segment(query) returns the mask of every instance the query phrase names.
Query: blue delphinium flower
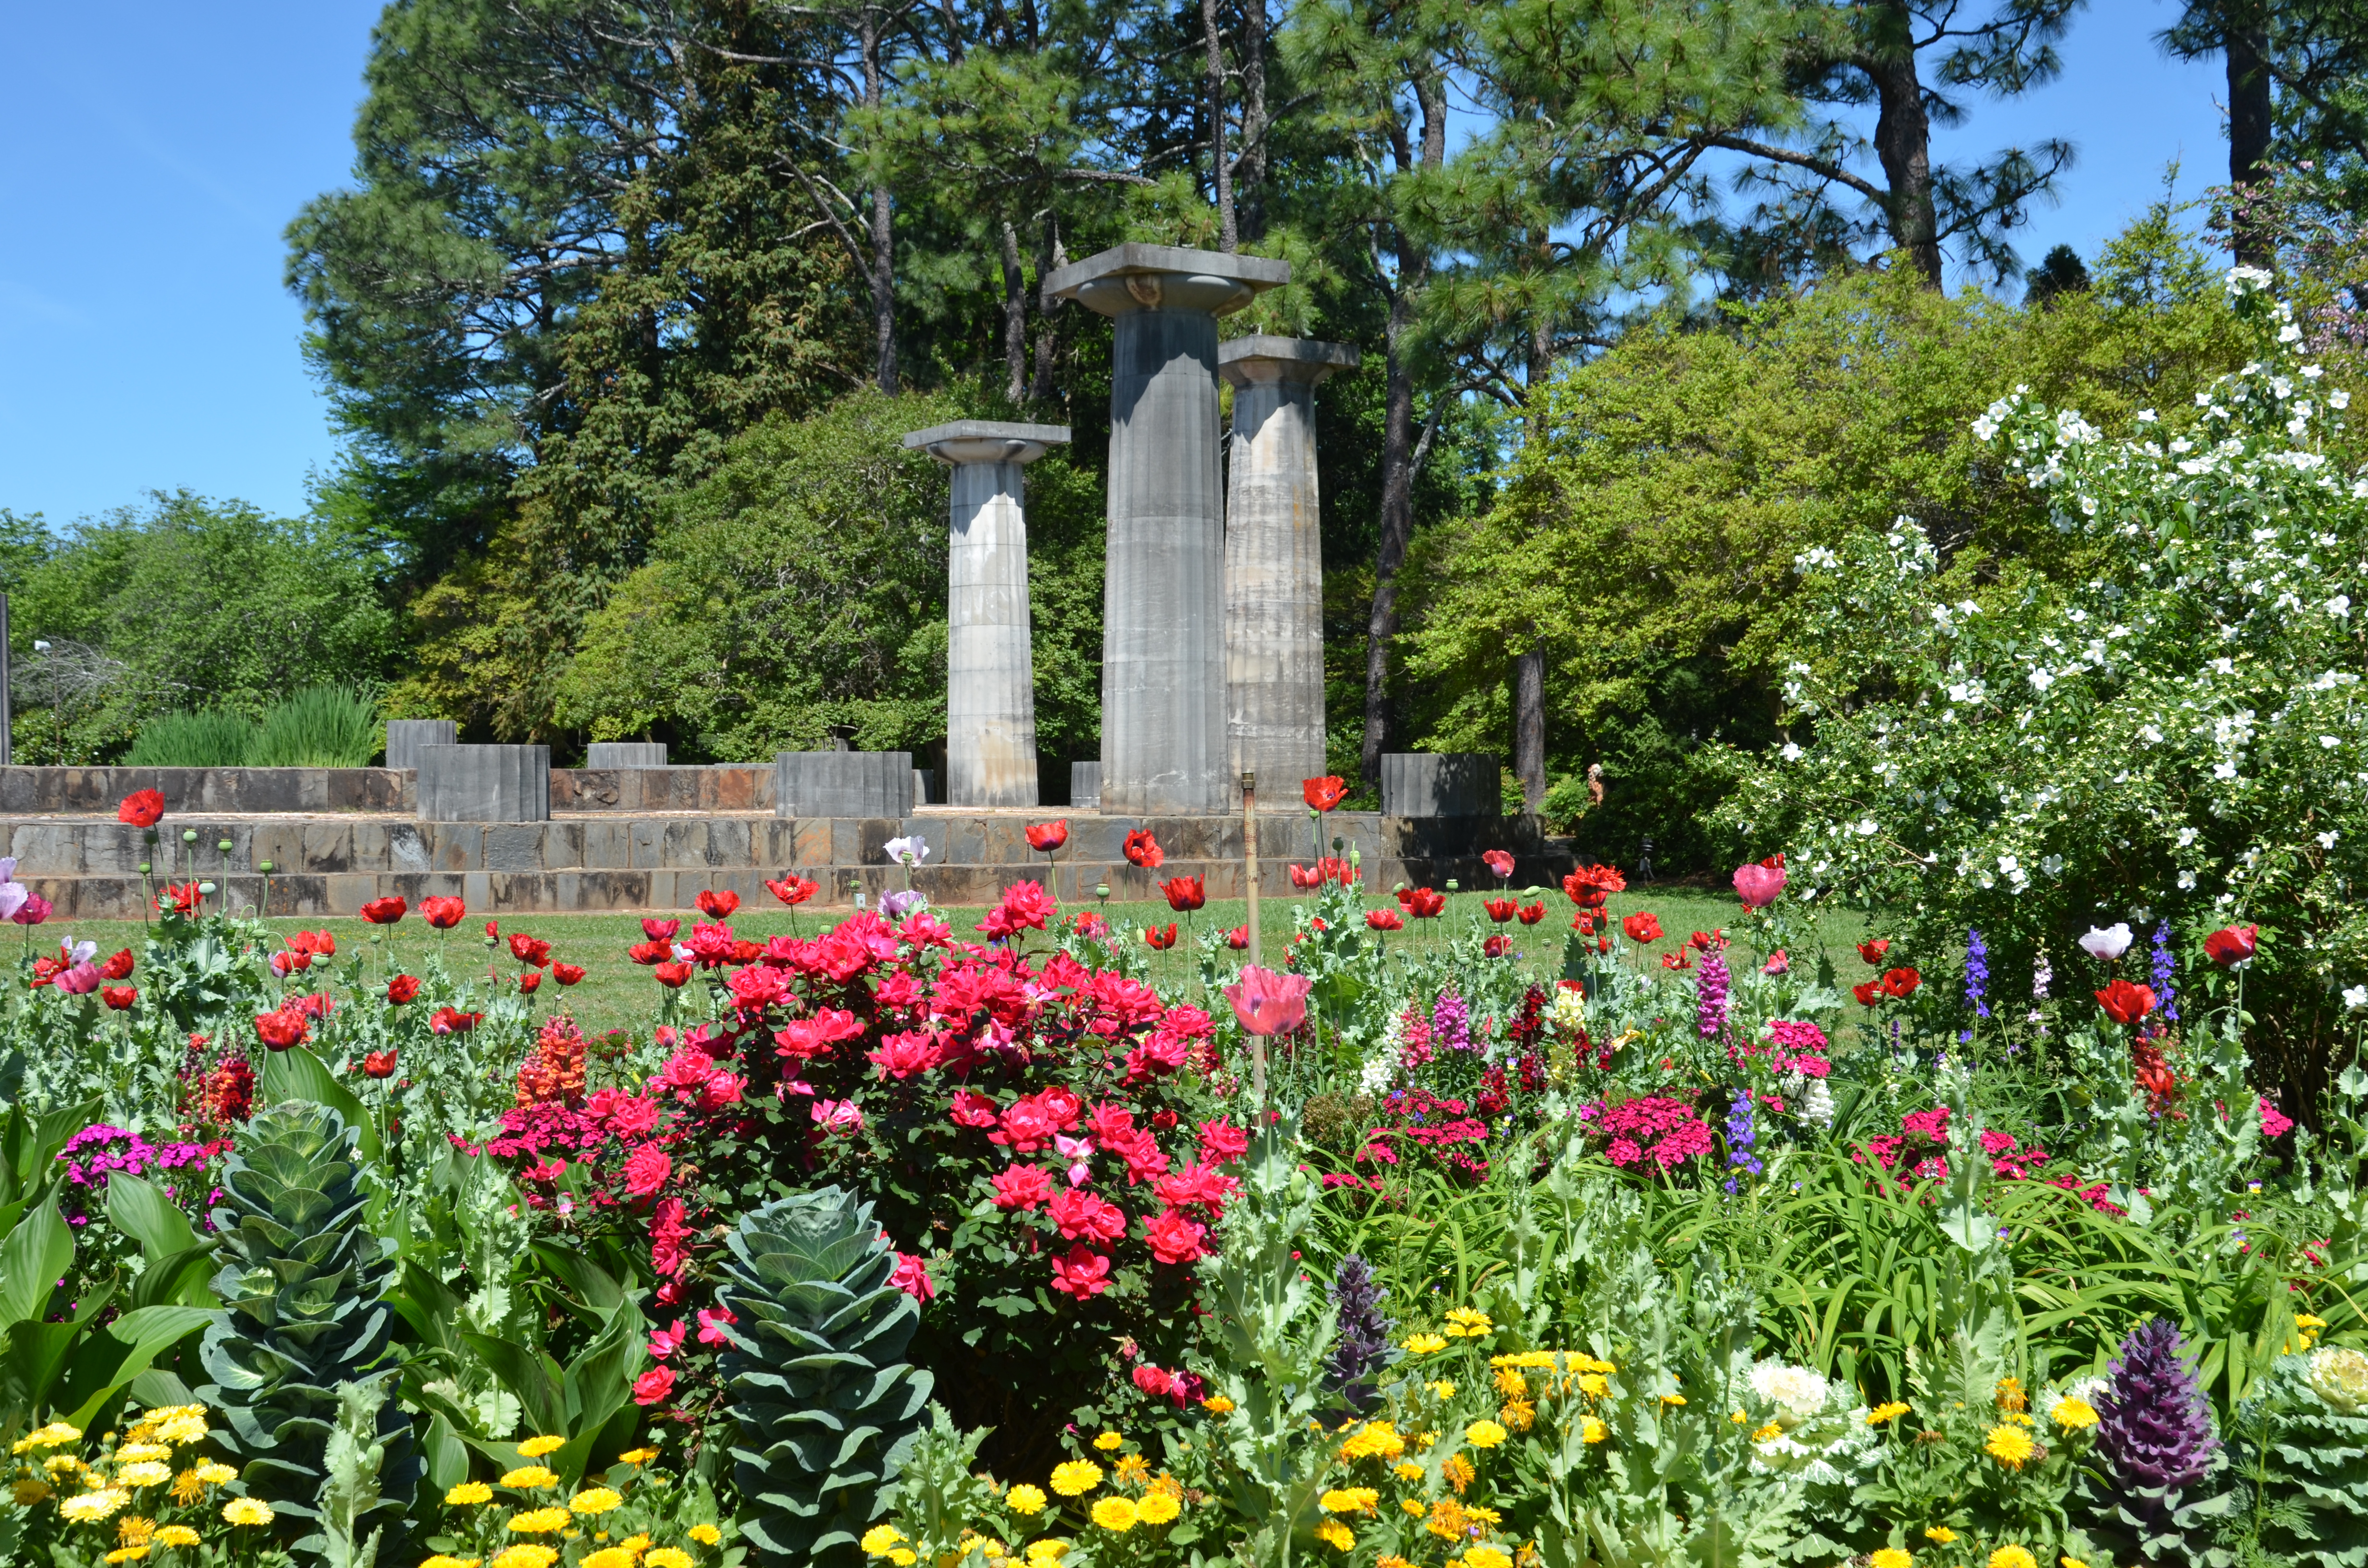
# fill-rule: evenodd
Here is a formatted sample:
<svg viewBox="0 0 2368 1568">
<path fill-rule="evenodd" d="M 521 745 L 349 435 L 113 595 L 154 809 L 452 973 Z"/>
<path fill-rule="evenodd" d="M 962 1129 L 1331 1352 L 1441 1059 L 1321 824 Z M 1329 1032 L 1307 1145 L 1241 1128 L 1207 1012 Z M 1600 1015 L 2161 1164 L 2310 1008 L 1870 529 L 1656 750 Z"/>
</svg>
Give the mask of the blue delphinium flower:
<svg viewBox="0 0 2368 1568">
<path fill-rule="evenodd" d="M 2170 948 L 2170 927 L 2165 920 L 2157 926 L 2152 939 L 2152 985 L 2157 998 L 2159 1015 L 2165 1022 L 2176 1023 L 2180 1017 L 2175 1001 L 2175 988 L 2173 983 L 2175 965 Z"/>
<path fill-rule="evenodd" d="M 1965 997 L 1977 1019 L 1988 1019 L 1991 1016 L 1985 998 L 1989 973 L 1987 963 L 1987 949 L 1977 929 L 1969 928 L 1967 955 L 1965 968 Z M 1960 1042 L 1969 1042 L 1973 1037 L 1970 1028 L 1960 1033 Z"/>
<path fill-rule="evenodd" d="M 1752 1096 L 1748 1089 L 1738 1088 L 1734 1093 L 1725 1126 L 1730 1167 L 1756 1176 L 1763 1172 L 1763 1163 L 1750 1153 L 1756 1142 L 1756 1131 Z M 1725 1190 L 1731 1196 L 1738 1191 L 1738 1177 L 1731 1173 L 1725 1182 Z"/>
</svg>

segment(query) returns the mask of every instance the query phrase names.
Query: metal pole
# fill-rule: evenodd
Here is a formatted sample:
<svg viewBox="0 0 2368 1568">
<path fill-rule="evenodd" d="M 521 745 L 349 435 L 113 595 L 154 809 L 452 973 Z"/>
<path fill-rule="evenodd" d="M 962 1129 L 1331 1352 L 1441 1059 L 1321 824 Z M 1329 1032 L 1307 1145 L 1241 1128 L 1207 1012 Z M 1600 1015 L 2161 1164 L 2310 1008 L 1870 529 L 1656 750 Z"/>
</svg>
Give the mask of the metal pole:
<svg viewBox="0 0 2368 1568">
<path fill-rule="evenodd" d="M 1255 812 L 1256 786 L 1254 770 L 1244 770 L 1240 777 L 1243 796 L 1249 964 L 1262 968 L 1259 924 L 1258 887 L 1259 870 Z M 1252 1036 L 1254 1097 L 1261 1107 L 1266 1101 L 1266 1054 L 1264 1036 Z"/>
<path fill-rule="evenodd" d="M 13 762 L 12 750 L 13 718 L 8 621 L 8 598 L 6 593 L 0 593 L 0 767 L 9 766 Z"/>
</svg>

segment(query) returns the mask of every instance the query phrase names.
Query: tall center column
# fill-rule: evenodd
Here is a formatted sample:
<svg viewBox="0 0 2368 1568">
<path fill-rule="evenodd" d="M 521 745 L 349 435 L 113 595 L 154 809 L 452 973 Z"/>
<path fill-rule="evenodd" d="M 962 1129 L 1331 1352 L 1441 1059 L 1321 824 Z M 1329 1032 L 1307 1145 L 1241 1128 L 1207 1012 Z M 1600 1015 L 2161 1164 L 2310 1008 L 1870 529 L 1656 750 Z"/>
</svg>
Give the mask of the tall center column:
<svg viewBox="0 0 2368 1568">
<path fill-rule="evenodd" d="M 1289 264 L 1266 258 L 1129 243 L 1064 267 L 1045 280 L 1047 293 L 1074 300 L 1114 321 L 1112 419 L 1108 487 L 1100 810 L 1107 814 L 1201 814 L 1229 810 L 1224 649 L 1224 516 L 1220 474 L 1216 318 L 1248 304 L 1258 291 L 1288 281 Z"/>
<path fill-rule="evenodd" d="M 922 449 L 953 470 L 950 528 L 947 803 L 971 807 L 1033 807 L 1039 800 L 1023 479 L 1023 465 L 1042 456 L 1047 445 L 1070 439 L 1066 426 L 961 421 L 908 433 L 902 444 Z"/>
<path fill-rule="evenodd" d="M 1355 347 L 1262 335 L 1226 340 L 1219 350 L 1219 373 L 1235 388 L 1225 550 L 1225 657 L 1231 779 L 1238 801 L 1238 774 L 1253 769 L 1268 799 L 1297 804 L 1290 784 L 1324 776 L 1326 756 L 1321 543 L 1313 391 L 1326 376 L 1360 362 Z"/>
</svg>

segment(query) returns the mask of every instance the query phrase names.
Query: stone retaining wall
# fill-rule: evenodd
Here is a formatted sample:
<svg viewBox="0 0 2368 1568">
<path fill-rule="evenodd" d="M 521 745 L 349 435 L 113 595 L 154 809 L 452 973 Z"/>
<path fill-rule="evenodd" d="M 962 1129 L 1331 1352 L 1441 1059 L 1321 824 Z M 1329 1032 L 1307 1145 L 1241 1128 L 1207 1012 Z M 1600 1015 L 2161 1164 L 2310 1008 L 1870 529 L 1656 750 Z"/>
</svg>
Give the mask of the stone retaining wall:
<svg viewBox="0 0 2368 1568">
<path fill-rule="evenodd" d="M 54 813 L 100 815 L 111 820 L 124 796 L 153 787 L 163 794 L 168 814 L 200 812 L 412 812 L 416 808 L 415 781 L 411 771 L 382 768 L 240 767 L 236 768 L 0 767 L 0 814 Z"/>
</svg>

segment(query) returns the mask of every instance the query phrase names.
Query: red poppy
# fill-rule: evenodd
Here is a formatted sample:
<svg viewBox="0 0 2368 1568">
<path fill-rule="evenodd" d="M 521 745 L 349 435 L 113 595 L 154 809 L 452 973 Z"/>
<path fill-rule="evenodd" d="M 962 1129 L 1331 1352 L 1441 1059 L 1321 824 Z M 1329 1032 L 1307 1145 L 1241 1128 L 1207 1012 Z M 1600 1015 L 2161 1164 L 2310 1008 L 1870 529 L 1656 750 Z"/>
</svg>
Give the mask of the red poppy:
<svg viewBox="0 0 2368 1568">
<path fill-rule="evenodd" d="M 1186 913 L 1200 910 L 1205 904 L 1204 878 L 1178 876 L 1161 884 L 1161 889 L 1174 912 Z"/>
<path fill-rule="evenodd" d="M 100 977 L 107 981 L 118 981 L 127 978 L 133 972 L 135 962 L 133 956 L 129 949 L 120 950 L 107 960 L 99 970 Z"/>
<path fill-rule="evenodd" d="M 1246 950 L 1249 944 L 1249 927 L 1246 925 L 1234 928 L 1226 934 L 1227 946 L 1234 950 Z"/>
<path fill-rule="evenodd" d="M 1624 917 L 1622 922 L 1622 931 L 1630 940 L 1641 944 L 1649 944 L 1658 941 L 1664 934 L 1656 916 L 1650 912 L 1637 912 Z"/>
<path fill-rule="evenodd" d="M 2110 1017 L 2123 1026 L 2134 1026 L 2151 1013 L 2157 1005 L 2157 997 L 2150 987 L 2116 978 L 2105 989 L 2093 993 Z"/>
<path fill-rule="evenodd" d="M 1164 863 L 1164 854 L 1151 831 L 1146 829 L 1130 831 L 1125 836 L 1122 846 L 1123 857 L 1132 863 L 1146 869 L 1156 869 Z"/>
<path fill-rule="evenodd" d="M 819 883 L 791 873 L 780 881 L 767 880 L 766 886 L 781 903 L 793 907 L 809 900 L 819 891 Z"/>
<path fill-rule="evenodd" d="M 458 925 L 466 914 L 464 900 L 455 897 L 428 897 L 422 900 L 418 907 L 423 917 L 433 929 L 449 929 Z"/>
<path fill-rule="evenodd" d="M 1515 868 L 1514 857 L 1509 853 L 1500 850 L 1483 851 L 1482 859 L 1491 871 L 1501 881 L 1509 879 Z"/>
<path fill-rule="evenodd" d="M 153 827 L 165 813 L 165 804 L 160 790 L 150 788 L 134 791 L 123 799 L 119 807 L 118 817 L 120 822 L 142 829 Z"/>
<path fill-rule="evenodd" d="M 645 966 L 656 965 L 668 961 L 673 956 L 674 944 L 666 940 L 655 940 L 634 945 L 629 949 L 629 956 L 635 964 Z"/>
<path fill-rule="evenodd" d="M 1165 950 L 1174 948 L 1178 938 L 1178 926 L 1171 921 L 1163 930 L 1156 927 L 1146 928 L 1142 932 L 1144 941 L 1155 949 Z"/>
<path fill-rule="evenodd" d="M 1870 1006 L 1878 1006 L 1884 994 L 1882 980 L 1878 978 L 1852 985 L 1852 993 L 1860 1003 Z"/>
<path fill-rule="evenodd" d="M 646 917 L 640 922 L 645 937 L 651 942 L 666 942 L 678 934 L 682 923 L 679 919 L 661 920 Z"/>
<path fill-rule="evenodd" d="M 1895 999 L 1905 999 L 1918 990 L 1921 981 L 1920 973 L 1913 967 L 1901 967 L 1887 971 L 1881 979 L 1884 994 Z"/>
<path fill-rule="evenodd" d="M 1502 957 L 1513 949 L 1511 939 L 1503 934 L 1490 935 L 1484 943 L 1484 956 L 1493 959 Z"/>
<path fill-rule="evenodd" d="M 361 917 L 370 924 L 384 926 L 398 923 L 407 912 L 408 906 L 404 899 L 398 896 L 389 896 L 370 900 L 362 904 L 359 911 Z"/>
<path fill-rule="evenodd" d="M 390 1005 L 400 1006 L 414 1001 L 419 993 L 421 983 L 418 978 L 405 974 L 397 974 L 389 981 L 386 992 L 386 999 Z"/>
<path fill-rule="evenodd" d="M 551 969 L 552 975 L 562 987 L 570 987 L 585 979 L 586 971 L 583 967 L 563 962 L 554 962 Z"/>
<path fill-rule="evenodd" d="M 670 989 L 678 988 L 686 983 L 691 976 L 693 967 L 687 961 L 669 961 L 656 965 L 653 974 L 661 985 Z"/>
<path fill-rule="evenodd" d="M 1682 971 L 1693 968 L 1693 949 L 1690 947 L 1682 946 L 1670 952 L 1663 954 L 1660 960 L 1665 968 L 1676 971 Z"/>
<path fill-rule="evenodd" d="M 169 913 L 188 917 L 196 913 L 201 903 L 199 882 L 191 882 L 176 885 L 168 884 L 158 897 L 157 905 L 160 912 L 166 912 L 169 902 Z"/>
<path fill-rule="evenodd" d="M 1873 938 L 1858 943 L 1858 949 L 1863 960 L 1871 966 L 1879 966 L 1891 943 L 1889 938 Z"/>
<path fill-rule="evenodd" d="M 326 930 L 310 932 L 299 931 L 288 938 L 290 947 L 294 950 L 320 958 L 333 957 L 336 949 L 334 936 Z"/>
<path fill-rule="evenodd" d="M 498 938 L 500 934 L 497 919 L 489 919 L 485 922 L 484 930 L 485 938 L 490 942 Z"/>
<path fill-rule="evenodd" d="M 551 946 L 549 941 L 533 937 L 524 933 L 513 932 L 507 940 L 509 949 L 516 961 L 541 969 L 550 962 Z"/>
<path fill-rule="evenodd" d="M 2214 963 L 2226 968 L 2252 958 L 2256 953 L 2258 939 L 2258 926 L 2249 924 L 2242 926 L 2230 926 L 2212 933 L 2203 939 L 2205 951 Z"/>
<path fill-rule="evenodd" d="M 101 989 L 102 998 L 106 1006 L 112 1010 L 124 1011 L 130 1010 L 136 1003 L 139 994 L 137 988 L 126 986 L 122 987 L 108 986 Z"/>
<path fill-rule="evenodd" d="M 393 1076 L 396 1069 L 397 1051 L 393 1050 L 366 1053 L 362 1066 L 366 1075 L 373 1079 L 382 1080 Z"/>
<path fill-rule="evenodd" d="M 1068 829 L 1065 818 L 1055 822 L 1026 825 L 1024 832 L 1030 847 L 1036 851 L 1050 854 L 1056 851 L 1065 844 Z"/>
<path fill-rule="evenodd" d="M 1571 928 L 1583 937 L 1593 937 L 1596 929 L 1596 916 L 1593 912 L 1583 910 L 1574 917 Z"/>
<path fill-rule="evenodd" d="M 1338 807 L 1347 792 L 1345 781 L 1337 776 L 1303 779 L 1303 795 L 1306 804 L 1313 812 L 1326 812 Z"/>
<path fill-rule="evenodd" d="M 1404 926 L 1404 919 L 1397 910 L 1375 909 L 1365 912 L 1365 919 L 1369 927 L 1376 931 L 1391 931 L 1402 929 Z"/>
<path fill-rule="evenodd" d="M 1396 895 L 1399 903 L 1408 915 L 1417 919 L 1433 918 L 1443 913 L 1446 902 L 1444 895 L 1427 887 L 1398 890 Z"/>
<path fill-rule="evenodd" d="M 312 955 L 301 951 L 288 950 L 272 954 L 268 961 L 274 973 L 283 979 L 292 973 L 303 971 L 311 966 Z"/>
<path fill-rule="evenodd" d="M 1541 902 L 1534 902 L 1518 911 L 1518 917 L 1520 923 L 1526 926 L 1534 926 L 1541 922 L 1546 912 L 1545 905 Z"/>
<path fill-rule="evenodd" d="M 446 1005 L 430 1017 L 431 1032 L 439 1035 L 471 1032 L 483 1020 L 484 1015 L 480 1013 L 464 1012 Z"/>
<path fill-rule="evenodd" d="M 730 890 L 702 890 L 695 900 L 696 906 L 712 919 L 720 921 L 726 919 L 736 911 L 741 903 L 740 894 Z"/>
<path fill-rule="evenodd" d="M 309 1027 L 302 1014 L 286 1010 L 276 1010 L 256 1016 L 255 1026 L 258 1038 L 265 1046 L 275 1051 L 289 1050 L 306 1038 Z"/>
<path fill-rule="evenodd" d="M 1493 922 L 1500 924 L 1509 922 L 1519 911 L 1518 901 L 1502 898 L 1483 899 L 1483 907 Z"/>
<path fill-rule="evenodd" d="M 1602 864 L 1579 868 L 1565 877 L 1562 884 L 1567 896 L 1583 907 L 1602 907 L 1610 893 L 1625 890 L 1624 876 L 1615 869 Z"/>
<path fill-rule="evenodd" d="M 1723 951 L 1728 944 L 1722 928 L 1716 932 L 1692 931 L 1686 940 L 1686 946 L 1701 951 L 1709 951 L 1714 948 Z"/>
<path fill-rule="evenodd" d="M 540 970 L 531 970 L 518 975 L 518 987 L 521 994 L 530 994 L 538 988 L 543 977 Z"/>
</svg>

